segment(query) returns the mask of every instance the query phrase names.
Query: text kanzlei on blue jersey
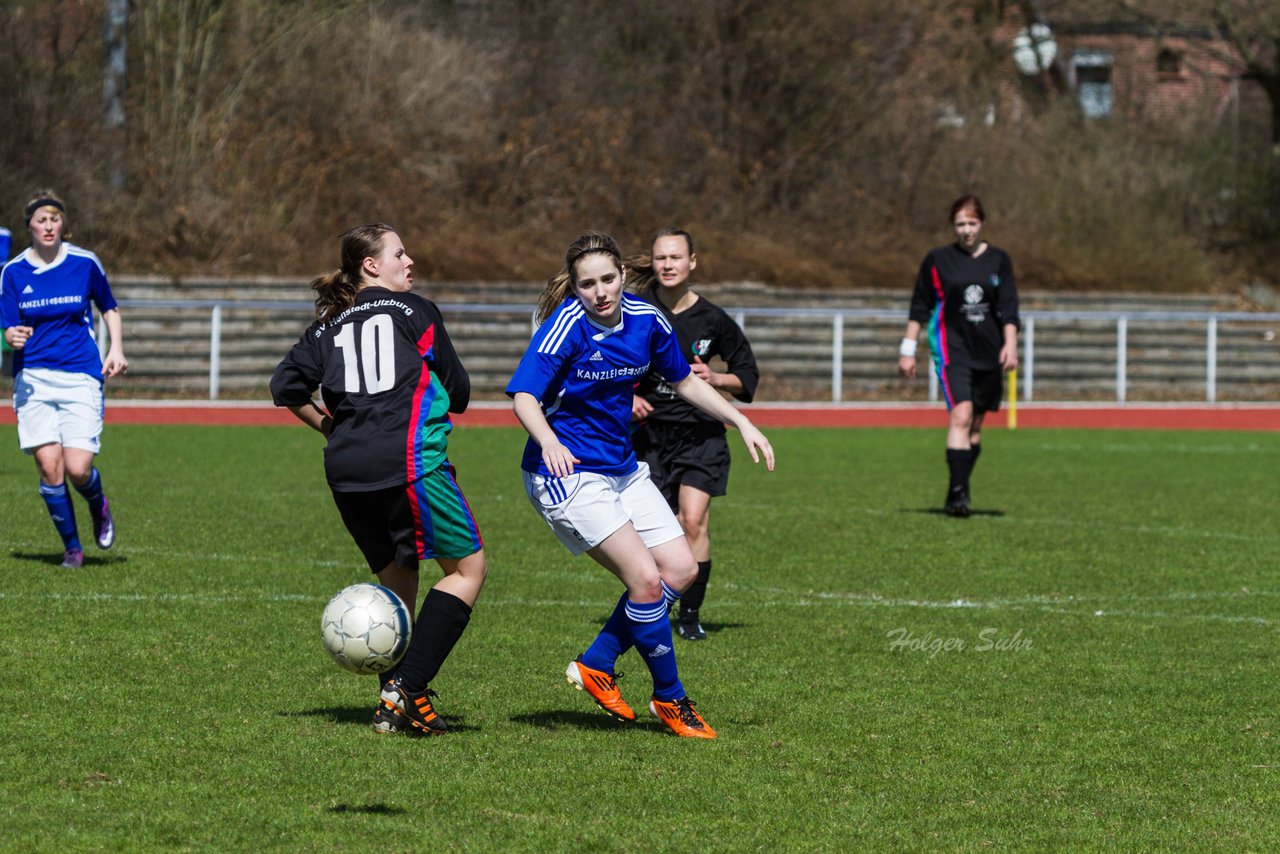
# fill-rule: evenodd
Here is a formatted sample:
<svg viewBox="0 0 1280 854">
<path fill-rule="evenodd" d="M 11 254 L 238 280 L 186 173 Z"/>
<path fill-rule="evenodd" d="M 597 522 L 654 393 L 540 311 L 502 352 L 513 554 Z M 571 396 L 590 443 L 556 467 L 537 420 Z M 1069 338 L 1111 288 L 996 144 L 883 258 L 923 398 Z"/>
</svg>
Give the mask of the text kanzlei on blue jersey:
<svg viewBox="0 0 1280 854">
<path fill-rule="evenodd" d="M 593 321 L 577 297 L 568 297 L 536 331 L 505 392 L 510 396 L 526 391 L 540 401 L 546 419 L 563 445 L 579 460 L 574 469 L 619 476 L 634 471 L 637 465 L 629 437 L 634 385 L 652 369 L 674 386 L 692 372 L 669 322 L 653 305 L 625 293 L 620 304 L 621 320 L 615 327 L 605 327 Z M 542 461 L 540 447 L 530 438 L 525 447 L 521 468 L 531 473 L 550 474 Z"/>
<path fill-rule="evenodd" d="M 0 275 L 0 327 L 27 326 L 33 330 L 23 349 L 14 351 L 11 368 L 15 376 L 28 366 L 88 374 L 102 380 L 102 364 L 94 334 L 92 306 L 104 313 L 117 307 L 101 262 L 94 253 L 66 242 L 53 262 L 44 264 L 34 250 L 28 249 L 5 265 Z"/>
</svg>

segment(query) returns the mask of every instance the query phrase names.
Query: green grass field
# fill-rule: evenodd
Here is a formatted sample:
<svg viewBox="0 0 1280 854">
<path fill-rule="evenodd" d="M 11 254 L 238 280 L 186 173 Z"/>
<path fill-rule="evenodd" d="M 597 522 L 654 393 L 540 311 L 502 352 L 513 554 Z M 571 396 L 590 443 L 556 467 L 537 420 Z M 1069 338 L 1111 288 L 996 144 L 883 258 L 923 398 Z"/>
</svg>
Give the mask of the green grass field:
<svg viewBox="0 0 1280 854">
<path fill-rule="evenodd" d="M 0 626 L 6 665 L 0 673 L 0 850 L 552 850 L 1131 849 L 1264 850 L 1280 839 L 1280 734 L 1275 669 L 1280 600 L 1279 433 L 991 431 L 974 483 L 975 518 L 955 521 L 936 512 L 945 487 L 941 430 L 772 430 L 780 465 L 771 476 L 738 457 L 729 496 L 713 504 L 715 574 L 704 612 L 709 641 L 677 645 L 683 679 L 720 739 L 679 740 L 644 713 L 636 725 L 615 724 L 563 681 L 564 665 L 587 644 L 615 602 L 620 585 L 586 558 L 571 559 L 525 502 L 518 472 L 520 433 L 478 428 L 455 432 L 452 457 L 485 533 L 492 574 L 467 633 L 434 686 L 452 733 L 430 740 L 373 734 L 374 679 L 341 673 L 320 650 L 319 613 L 333 591 L 368 577 L 323 485 L 319 437 L 301 428 L 109 427 L 101 465 L 121 530 L 116 547 L 75 572 L 57 568 L 61 550 L 11 426 L 0 432 Z M 623 692 L 639 710 L 650 691 L 644 666 L 632 652 L 621 661 Z"/>
</svg>

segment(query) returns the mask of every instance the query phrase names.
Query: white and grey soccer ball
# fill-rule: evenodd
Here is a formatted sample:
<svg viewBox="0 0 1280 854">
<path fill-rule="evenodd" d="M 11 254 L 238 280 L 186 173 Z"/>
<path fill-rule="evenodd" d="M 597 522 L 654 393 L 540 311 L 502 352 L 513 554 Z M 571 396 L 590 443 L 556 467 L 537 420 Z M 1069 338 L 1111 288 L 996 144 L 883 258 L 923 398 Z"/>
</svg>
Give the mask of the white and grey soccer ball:
<svg viewBox="0 0 1280 854">
<path fill-rule="evenodd" d="M 325 607 L 321 622 L 322 641 L 326 650 L 338 665 L 349 672 L 360 674 L 379 674 L 387 671 L 396 665 L 408 648 L 412 630 L 409 612 L 403 601 L 389 588 L 371 583 L 350 585 L 337 593 Z"/>
</svg>

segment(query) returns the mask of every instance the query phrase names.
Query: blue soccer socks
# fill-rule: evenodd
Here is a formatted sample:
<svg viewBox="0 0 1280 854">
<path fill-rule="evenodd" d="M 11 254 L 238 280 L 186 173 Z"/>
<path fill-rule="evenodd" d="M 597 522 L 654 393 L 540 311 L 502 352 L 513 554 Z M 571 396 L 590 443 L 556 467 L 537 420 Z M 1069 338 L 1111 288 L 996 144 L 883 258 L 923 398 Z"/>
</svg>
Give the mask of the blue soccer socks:
<svg viewBox="0 0 1280 854">
<path fill-rule="evenodd" d="M 65 484 L 50 485 L 41 481 L 39 488 L 40 494 L 44 501 L 54 525 L 63 541 L 65 550 L 82 549 L 78 536 L 73 506 Z"/>
<path fill-rule="evenodd" d="M 657 602 L 640 604 L 626 601 L 625 611 L 634 645 L 645 661 L 654 682 L 654 696 L 661 700 L 670 701 L 686 696 L 679 678 L 673 644 L 672 630 L 668 617 L 668 603 L 665 598 Z"/>
<path fill-rule="evenodd" d="M 589 668 L 612 674 L 617 659 L 632 646 L 631 634 L 625 611 L 628 596 L 624 593 L 619 599 L 614 610 L 593 642 L 581 656 L 580 661 Z"/>
<path fill-rule="evenodd" d="M 84 486 L 77 485 L 72 480 L 72 485 L 76 490 L 88 503 L 91 509 L 100 509 L 104 496 L 101 478 L 96 466 L 91 468 L 89 480 Z"/>
</svg>

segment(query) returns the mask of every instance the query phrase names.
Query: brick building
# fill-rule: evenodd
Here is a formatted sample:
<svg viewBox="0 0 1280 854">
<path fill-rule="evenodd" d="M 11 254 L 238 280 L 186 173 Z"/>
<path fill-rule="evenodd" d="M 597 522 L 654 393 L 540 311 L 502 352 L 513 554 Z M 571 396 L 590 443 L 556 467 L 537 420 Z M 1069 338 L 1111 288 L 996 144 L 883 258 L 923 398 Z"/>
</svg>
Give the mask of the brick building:
<svg viewBox="0 0 1280 854">
<path fill-rule="evenodd" d="M 1079 18 L 1048 21 L 1031 25 L 1020 15 L 1021 4 L 1009 4 L 994 38 L 1011 49 L 1010 87 L 1001 96 L 1013 117 L 1022 113 L 1032 92 L 1045 87 L 1073 93 L 1086 117 L 1104 119 L 1112 116 L 1157 121 L 1207 123 L 1238 120 L 1242 114 L 1265 117 L 1270 112 L 1264 93 L 1254 81 L 1242 79 L 1244 64 L 1232 45 L 1209 25 L 1176 25 L 1157 28 L 1147 23 Z"/>
<path fill-rule="evenodd" d="M 1239 76 L 1242 65 L 1228 44 L 1209 29 L 1182 28 L 1158 32 L 1145 25 L 1113 22 L 1075 24 L 1061 27 L 1057 37 L 1067 84 L 1073 89 L 1086 116 L 1101 118 L 1115 113 L 1158 120 L 1189 120 L 1222 119 L 1239 100 L 1241 93 Z"/>
</svg>

